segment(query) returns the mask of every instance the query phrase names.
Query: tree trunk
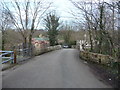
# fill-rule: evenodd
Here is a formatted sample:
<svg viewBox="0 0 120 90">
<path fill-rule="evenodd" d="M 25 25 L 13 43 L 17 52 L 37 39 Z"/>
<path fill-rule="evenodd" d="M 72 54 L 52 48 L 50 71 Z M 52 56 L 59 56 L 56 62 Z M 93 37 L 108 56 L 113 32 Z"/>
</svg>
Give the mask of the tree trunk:
<svg viewBox="0 0 120 90">
<path fill-rule="evenodd" d="M 29 42 L 28 46 L 29 50 L 29 56 L 32 56 L 32 34 L 30 34 L 29 38 Z"/>
<path fill-rule="evenodd" d="M 89 36 L 90 40 L 91 50 L 90 50 L 92 53 L 93 49 L 93 44 L 92 37 L 92 33 L 89 29 Z"/>
<path fill-rule="evenodd" d="M 2 31 L 2 50 L 5 50 L 5 31 Z"/>
<path fill-rule="evenodd" d="M 100 22 L 99 26 L 100 28 L 99 32 L 100 30 L 99 35 L 99 47 L 98 50 L 99 48 L 99 53 L 103 54 L 102 53 L 102 46 L 103 38 L 103 34 L 102 33 L 104 28 L 103 24 L 103 20 L 104 8 L 103 4 L 101 5 L 100 6 L 100 21 L 98 22 Z"/>
</svg>

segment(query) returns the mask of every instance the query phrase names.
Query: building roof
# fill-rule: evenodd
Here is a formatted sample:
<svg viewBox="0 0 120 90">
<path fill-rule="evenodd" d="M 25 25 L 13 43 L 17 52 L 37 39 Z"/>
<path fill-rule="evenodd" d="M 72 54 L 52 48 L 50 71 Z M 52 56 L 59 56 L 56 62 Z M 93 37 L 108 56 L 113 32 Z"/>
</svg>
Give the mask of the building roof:
<svg viewBox="0 0 120 90">
<path fill-rule="evenodd" d="M 40 37 L 42 38 L 33 38 L 33 39 L 41 41 L 48 40 L 50 40 L 48 38 L 44 38 Z"/>
</svg>

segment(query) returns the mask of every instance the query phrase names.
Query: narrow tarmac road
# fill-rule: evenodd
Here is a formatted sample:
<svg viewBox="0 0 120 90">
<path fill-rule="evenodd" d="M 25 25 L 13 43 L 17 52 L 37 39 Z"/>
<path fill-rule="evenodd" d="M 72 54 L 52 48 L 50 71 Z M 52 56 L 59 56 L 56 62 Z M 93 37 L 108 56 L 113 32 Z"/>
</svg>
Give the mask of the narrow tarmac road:
<svg viewBox="0 0 120 90">
<path fill-rule="evenodd" d="M 62 50 L 58 50 L 41 55 L 36 57 L 24 64 L 23 64 L 15 69 L 10 71 L 9 73 L 3 73 L 3 88 L 109 88 L 110 86 L 100 81 L 90 70 L 90 68 L 79 59 L 78 51 L 74 49 L 60 49 Z"/>
</svg>

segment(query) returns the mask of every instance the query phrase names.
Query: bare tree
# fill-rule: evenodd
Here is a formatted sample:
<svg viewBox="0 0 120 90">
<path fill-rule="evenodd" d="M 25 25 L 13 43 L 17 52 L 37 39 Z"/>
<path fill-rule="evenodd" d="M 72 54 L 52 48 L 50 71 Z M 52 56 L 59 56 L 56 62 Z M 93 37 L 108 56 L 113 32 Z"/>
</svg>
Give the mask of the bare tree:
<svg viewBox="0 0 120 90">
<path fill-rule="evenodd" d="M 97 19 L 92 12 L 93 7 L 92 7 L 92 1 L 88 3 L 86 2 L 75 2 L 71 0 L 70 0 L 73 4 L 73 5 L 79 9 L 77 10 L 81 10 L 83 12 L 83 16 L 85 20 L 86 23 L 84 23 L 86 26 L 87 28 L 86 29 L 88 30 L 89 34 L 89 38 L 91 46 L 91 51 L 93 51 L 93 38 L 92 34 L 93 26 L 93 20 L 97 21 L 95 22 L 98 23 L 98 20 Z M 89 3 L 91 6 L 89 7 L 88 6 Z M 92 9 L 88 10 L 88 8 L 90 8 Z M 86 25 L 86 24 L 87 24 L 88 25 Z"/>
<path fill-rule="evenodd" d="M 2 50 L 6 49 L 4 47 L 5 45 L 7 32 L 5 31 L 7 30 L 11 27 L 12 23 L 11 24 L 12 20 L 9 15 L 9 11 L 2 6 L 3 4 L 1 2 L 1 9 L 0 14 L 1 12 L 0 17 L 0 22 L 1 20 L 0 25 L 0 30 L 2 34 Z"/>
<path fill-rule="evenodd" d="M 74 6 L 81 12 L 78 12 L 77 14 L 73 12 L 72 11 L 72 15 L 76 17 L 81 16 L 82 13 L 83 17 L 83 21 L 85 22 L 80 22 L 84 24 L 82 25 L 85 25 L 86 29 L 89 33 L 89 38 L 91 47 L 91 51 L 94 52 L 100 53 L 103 54 L 108 54 L 115 57 L 115 53 L 118 51 L 116 51 L 117 43 L 116 41 L 118 36 L 117 37 L 117 32 L 115 25 L 116 27 L 116 22 L 115 18 L 116 18 L 117 7 L 115 2 L 109 3 L 105 2 L 101 0 L 98 1 L 100 2 L 92 2 L 92 0 L 90 2 L 86 1 L 78 2 L 71 0 L 70 0 Z"/>
<path fill-rule="evenodd" d="M 40 1 L 35 1 L 35 0 L 32 2 L 31 2 L 28 0 L 24 0 L 24 2 L 20 2 L 16 0 L 12 1 L 10 3 L 4 2 L 3 2 L 5 6 L 6 9 L 10 12 L 9 14 L 11 17 L 13 21 L 12 23 L 13 23 L 15 27 L 19 32 L 22 35 L 24 44 L 26 45 L 26 43 L 29 43 L 29 47 L 30 49 L 32 37 L 34 32 L 35 32 L 35 29 L 39 29 L 38 28 L 40 24 L 40 21 L 45 12 L 49 9 L 52 3 L 48 3 L 50 4 L 43 2 L 45 1 L 38 0 Z M 25 45 L 24 49 L 26 47 Z"/>
<path fill-rule="evenodd" d="M 63 34 L 64 43 L 69 45 L 71 38 L 72 33 L 71 28 L 71 27 L 67 25 L 63 27 L 63 32 L 62 36 Z"/>
</svg>

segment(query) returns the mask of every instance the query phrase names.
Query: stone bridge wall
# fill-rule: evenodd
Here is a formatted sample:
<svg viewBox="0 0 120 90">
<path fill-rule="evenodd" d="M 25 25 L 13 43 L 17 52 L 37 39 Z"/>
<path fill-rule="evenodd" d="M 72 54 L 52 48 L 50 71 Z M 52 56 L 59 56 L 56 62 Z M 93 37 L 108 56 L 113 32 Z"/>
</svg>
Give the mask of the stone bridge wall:
<svg viewBox="0 0 120 90">
<path fill-rule="evenodd" d="M 115 59 L 108 55 L 106 55 L 95 53 L 90 52 L 86 51 L 80 51 L 80 56 L 82 59 L 91 61 L 96 63 L 105 64 L 109 64 L 116 61 Z"/>
<path fill-rule="evenodd" d="M 35 48 L 34 53 L 36 55 L 40 55 L 40 54 L 52 51 L 56 50 L 61 49 L 61 45 L 55 45 L 57 46 L 52 46 L 44 48 Z"/>
</svg>

